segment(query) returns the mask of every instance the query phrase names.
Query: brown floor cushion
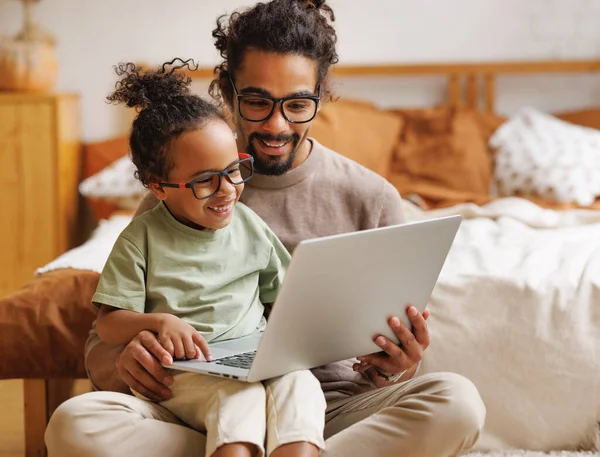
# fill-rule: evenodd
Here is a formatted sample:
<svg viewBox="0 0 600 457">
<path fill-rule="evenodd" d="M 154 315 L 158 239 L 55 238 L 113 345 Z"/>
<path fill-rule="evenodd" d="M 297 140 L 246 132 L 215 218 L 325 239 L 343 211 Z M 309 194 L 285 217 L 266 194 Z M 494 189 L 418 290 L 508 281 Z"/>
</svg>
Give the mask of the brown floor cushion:
<svg viewBox="0 0 600 457">
<path fill-rule="evenodd" d="M 94 272 L 71 269 L 62 269 L 43 274 L 33 280 L 19 291 L 0 299 L 0 379 L 15 378 L 81 378 L 86 377 L 83 354 L 85 341 L 97 313 L 91 304 L 91 298 L 96 288 L 100 275 Z"/>
</svg>

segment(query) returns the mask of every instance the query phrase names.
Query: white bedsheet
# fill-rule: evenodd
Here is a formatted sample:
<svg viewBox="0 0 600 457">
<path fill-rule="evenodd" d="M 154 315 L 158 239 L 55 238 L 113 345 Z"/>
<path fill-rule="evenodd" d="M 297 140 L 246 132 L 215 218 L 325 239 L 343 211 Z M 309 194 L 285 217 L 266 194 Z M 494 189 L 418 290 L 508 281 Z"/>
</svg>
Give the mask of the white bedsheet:
<svg viewBox="0 0 600 457">
<path fill-rule="evenodd" d="M 482 207 L 470 204 L 428 212 L 412 210 L 409 216 L 414 219 L 430 218 L 451 214 L 462 214 L 464 219 L 435 289 L 430 306 L 432 343 L 423 360 L 421 372 L 452 371 L 464 374 L 478 386 L 488 410 L 486 429 L 478 444 L 477 449 L 525 448 L 543 450 L 597 446 L 597 423 L 600 419 L 600 211 L 548 211 L 522 199 L 510 198 L 496 201 Z"/>
<path fill-rule="evenodd" d="M 461 213 L 464 219 L 432 297 L 430 326 L 432 341 L 421 366 L 421 372 L 452 371 L 466 375 L 478 386 L 488 410 L 486 429 L 477 446 L 479 450 L 518 448 L 545 450 L 596 446 L 596 424 L 600 419 L 600 211 L 557 211 L 544 210 L 522 199 L 509 198 L 496 201 L 482 207 L 466 204 L 447 209 L 424 212 L 406 202 L 409 219 L 421 219 Z M 89 241 L 40 269 L 38 273 L 68 267 L 100 272 L 118 235 L 131 219 L 124 215 L 102 222 Z"/>
<path fill-rule="evenodd" d="M 128 225 L 132 218 L 131 216 L 118 215 L 101 221 L 88 240 L 80 246 L 68 251 L 44 266 L 36 270 L 35 274 L 38 275 L 53 270 L 65 268 L 70 268 L 93 271 L 101 273 L 110 253 L 111 249 L 122 230 Z"/>
</svg>

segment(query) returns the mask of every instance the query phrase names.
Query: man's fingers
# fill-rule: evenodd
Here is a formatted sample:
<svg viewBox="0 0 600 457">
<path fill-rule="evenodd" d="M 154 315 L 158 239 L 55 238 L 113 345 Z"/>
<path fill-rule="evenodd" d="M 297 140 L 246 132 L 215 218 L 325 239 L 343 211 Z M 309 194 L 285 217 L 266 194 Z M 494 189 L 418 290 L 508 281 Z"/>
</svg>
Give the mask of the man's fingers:
<svg viewBox="0 0 600 457">
<path fill-rule="evenodd" d="M 147 392 L 152 392 L 155 396 L 163 398 L 166 395 L 170 395 L 170 391 L 164 383 L 167 378 L 169 378 L 168 373 L 165 372 L 163 376 L 157 373 L 158 377 L 147 371 L 140 365 L 134 365 L 127 368 L 127 372 L 133 377 L 133 382 L 138 388 L 130 386 L 143 395 L 148 396 L 139 389 L 140 388 Z"/>
<path fill-rule="evenodd" d="M 168 365 L 172 364 L 172 357 L 170 352 L 165 348 L 162 345 L 154 334 L 150 332 L 144 331 L 139 334 L 139 340 L 143 347 L 149 352 L 158 360 Z"/>
<path fill-rule="evenodd" d="M 409 355 L 412 358 L 418 355 L 420 359 L 423 350 L 429 346 L 430 340 L 426 322 L 423 314 L 422 316 L 414 306 L 410 306 L 407 311 L 410 320 L 412 325 L 412 330 L 411 335 L 414 335 L 414 339 L 418 345 L 414 347 Z M 404 346 L 405 344 L 404 340 L 400 339 L 400 340 Z M 418 350 L 418 354 L 414 352 Z"/>
<path fill-rule="evenodd" d="M 423 313 L 423 315 L 422 313 L 424 319 L 427 320 L 430 316 L 430 310 L 426 308 Z"/>
<path fill-rule="evenodd" d="M 397 317 L 390 318 L 389 324 L 399 341 L 400 348 L 395 344 L 392 345 L 406 355 L 409 359 L 414 360 L 420 358 L 422 350 L 415 336 Z M 391 356 L 400 361 L 399 353 L 394 348 L 394 354 L 385 348 L 381 348 Z"/>
<path fill-rule="evenodd" d="M 133 374 L 126 370 L 122 377 L 124 382 L 132 389 L 144 396 L 155 401 L 162 401 L 169 397 L 171 394 L 170 390 L 160 384 L 146 373 L 141 374 L 139 373 L 144 371 L 142 370 Z"/>
<path fill-rule="evenodd" d="M 198 347 L 204 356 L 207 361 L 211 361 L 213 359 L 212 358 L 209 346 L 205 339 L 200 334 L 200 333 L 195 332 L 192 336 L 193 341 Z"/>
<path fill-rule="evenodd" d="M 354 363 L 353 366 L 354 371 L 363 372 L 367 371 L 367 370 L 373 366 L 368 363 Z"/>
<path fill-rule="evenodd" d="M 161 383 L 161 389 L 172 382 L 172 378 L 164 367 L 162 367 L 158 360 L 154 358 L 152 354 L 146 351 L 143 347 L 138 346 L 130 351 L 132 351 L 131 355 L 135 363 L 130 363 L 126 366 L 124 368 L 129 371 L 132 375 L 136 376 L 139 381 L 145 384 L 151 383 L 152 381 Z M 149 377 L 151 381 L 146 381 Z"/>
<path fill-rule="evenodd" d="M 360 357 L 357 359 L 365 364 L 370 365 L 379 370 L 388 373 L 396 373 L 401 371 L 406 368 L 399 368 L 397 361 L 386 354 L 373 354 L 366 356 Z"/>
</svg>

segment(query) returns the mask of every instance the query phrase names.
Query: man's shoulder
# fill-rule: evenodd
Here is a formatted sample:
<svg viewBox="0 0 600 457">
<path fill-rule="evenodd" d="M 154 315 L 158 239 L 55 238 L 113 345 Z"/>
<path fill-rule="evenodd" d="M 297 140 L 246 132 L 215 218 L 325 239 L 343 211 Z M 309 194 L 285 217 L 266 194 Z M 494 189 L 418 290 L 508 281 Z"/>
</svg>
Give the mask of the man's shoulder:
<svg viewBox="0 0 600 457">
<path fill-rule="evenodd" d="M 390 182 L 382 176 L 338 152 L 319 144 L 322 149 L 323 158 L 321 171 L 331 177 L 334 177 L 336 182 L 344 182 L 349 186 L 359 185 L 363 192 L 372 193 L 384 193 L 389 192 L 394 189 Z"/>
</svg>

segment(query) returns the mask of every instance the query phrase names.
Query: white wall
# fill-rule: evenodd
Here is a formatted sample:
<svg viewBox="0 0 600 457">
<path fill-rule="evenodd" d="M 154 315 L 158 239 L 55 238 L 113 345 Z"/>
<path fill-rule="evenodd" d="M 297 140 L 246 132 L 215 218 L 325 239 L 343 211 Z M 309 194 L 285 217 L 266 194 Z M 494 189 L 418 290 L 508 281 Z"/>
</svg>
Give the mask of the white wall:
<svg viewBox="0 0 600 457">
<path fill-rule="evenodd" d="M 600 58 L 600 1 L 594 0 L 362 0 L 329 0 L 336 13 L 340 60 L 342 64 L 489 61 L 499 60 Z M 77 91 L 83 95 L 84 138 L 89 141 L 107 138 L 126 131 L 129 116 L 123 108 L 106 104 L 103 99 L 113 89 L 115 78 L 111 65 L 125 60 L 161 63 L 176 56 L 193 57 L 203 65 L 213 65 L 219 61 L 212 44 L 211 33 L 218 15 L 255 2 L 247 0 L 41 0 L 36 15 L 38 20 L 57 37 L 60 63 L 58 90 Z M 512 77 L 499 79 L 499 111 L 509 114 L 524 104 L 532 104 L 547 110 L 574 108 L 600 103 L 600 75 L 595 77 Z M 385 79 L 360 79 L 338 81 L 337 90 L 340 95 L 368 98 L 383 106 L 422 106 L 440 101 L 445 87 L 438 78 Z M 0 35 L 10 35 L 18 30 L 21 19 L 21 5 L 17 1 L 0 0 Z M 196 90 L 203 92 L 207 84 L 199 83 Z"/>
</svg>

